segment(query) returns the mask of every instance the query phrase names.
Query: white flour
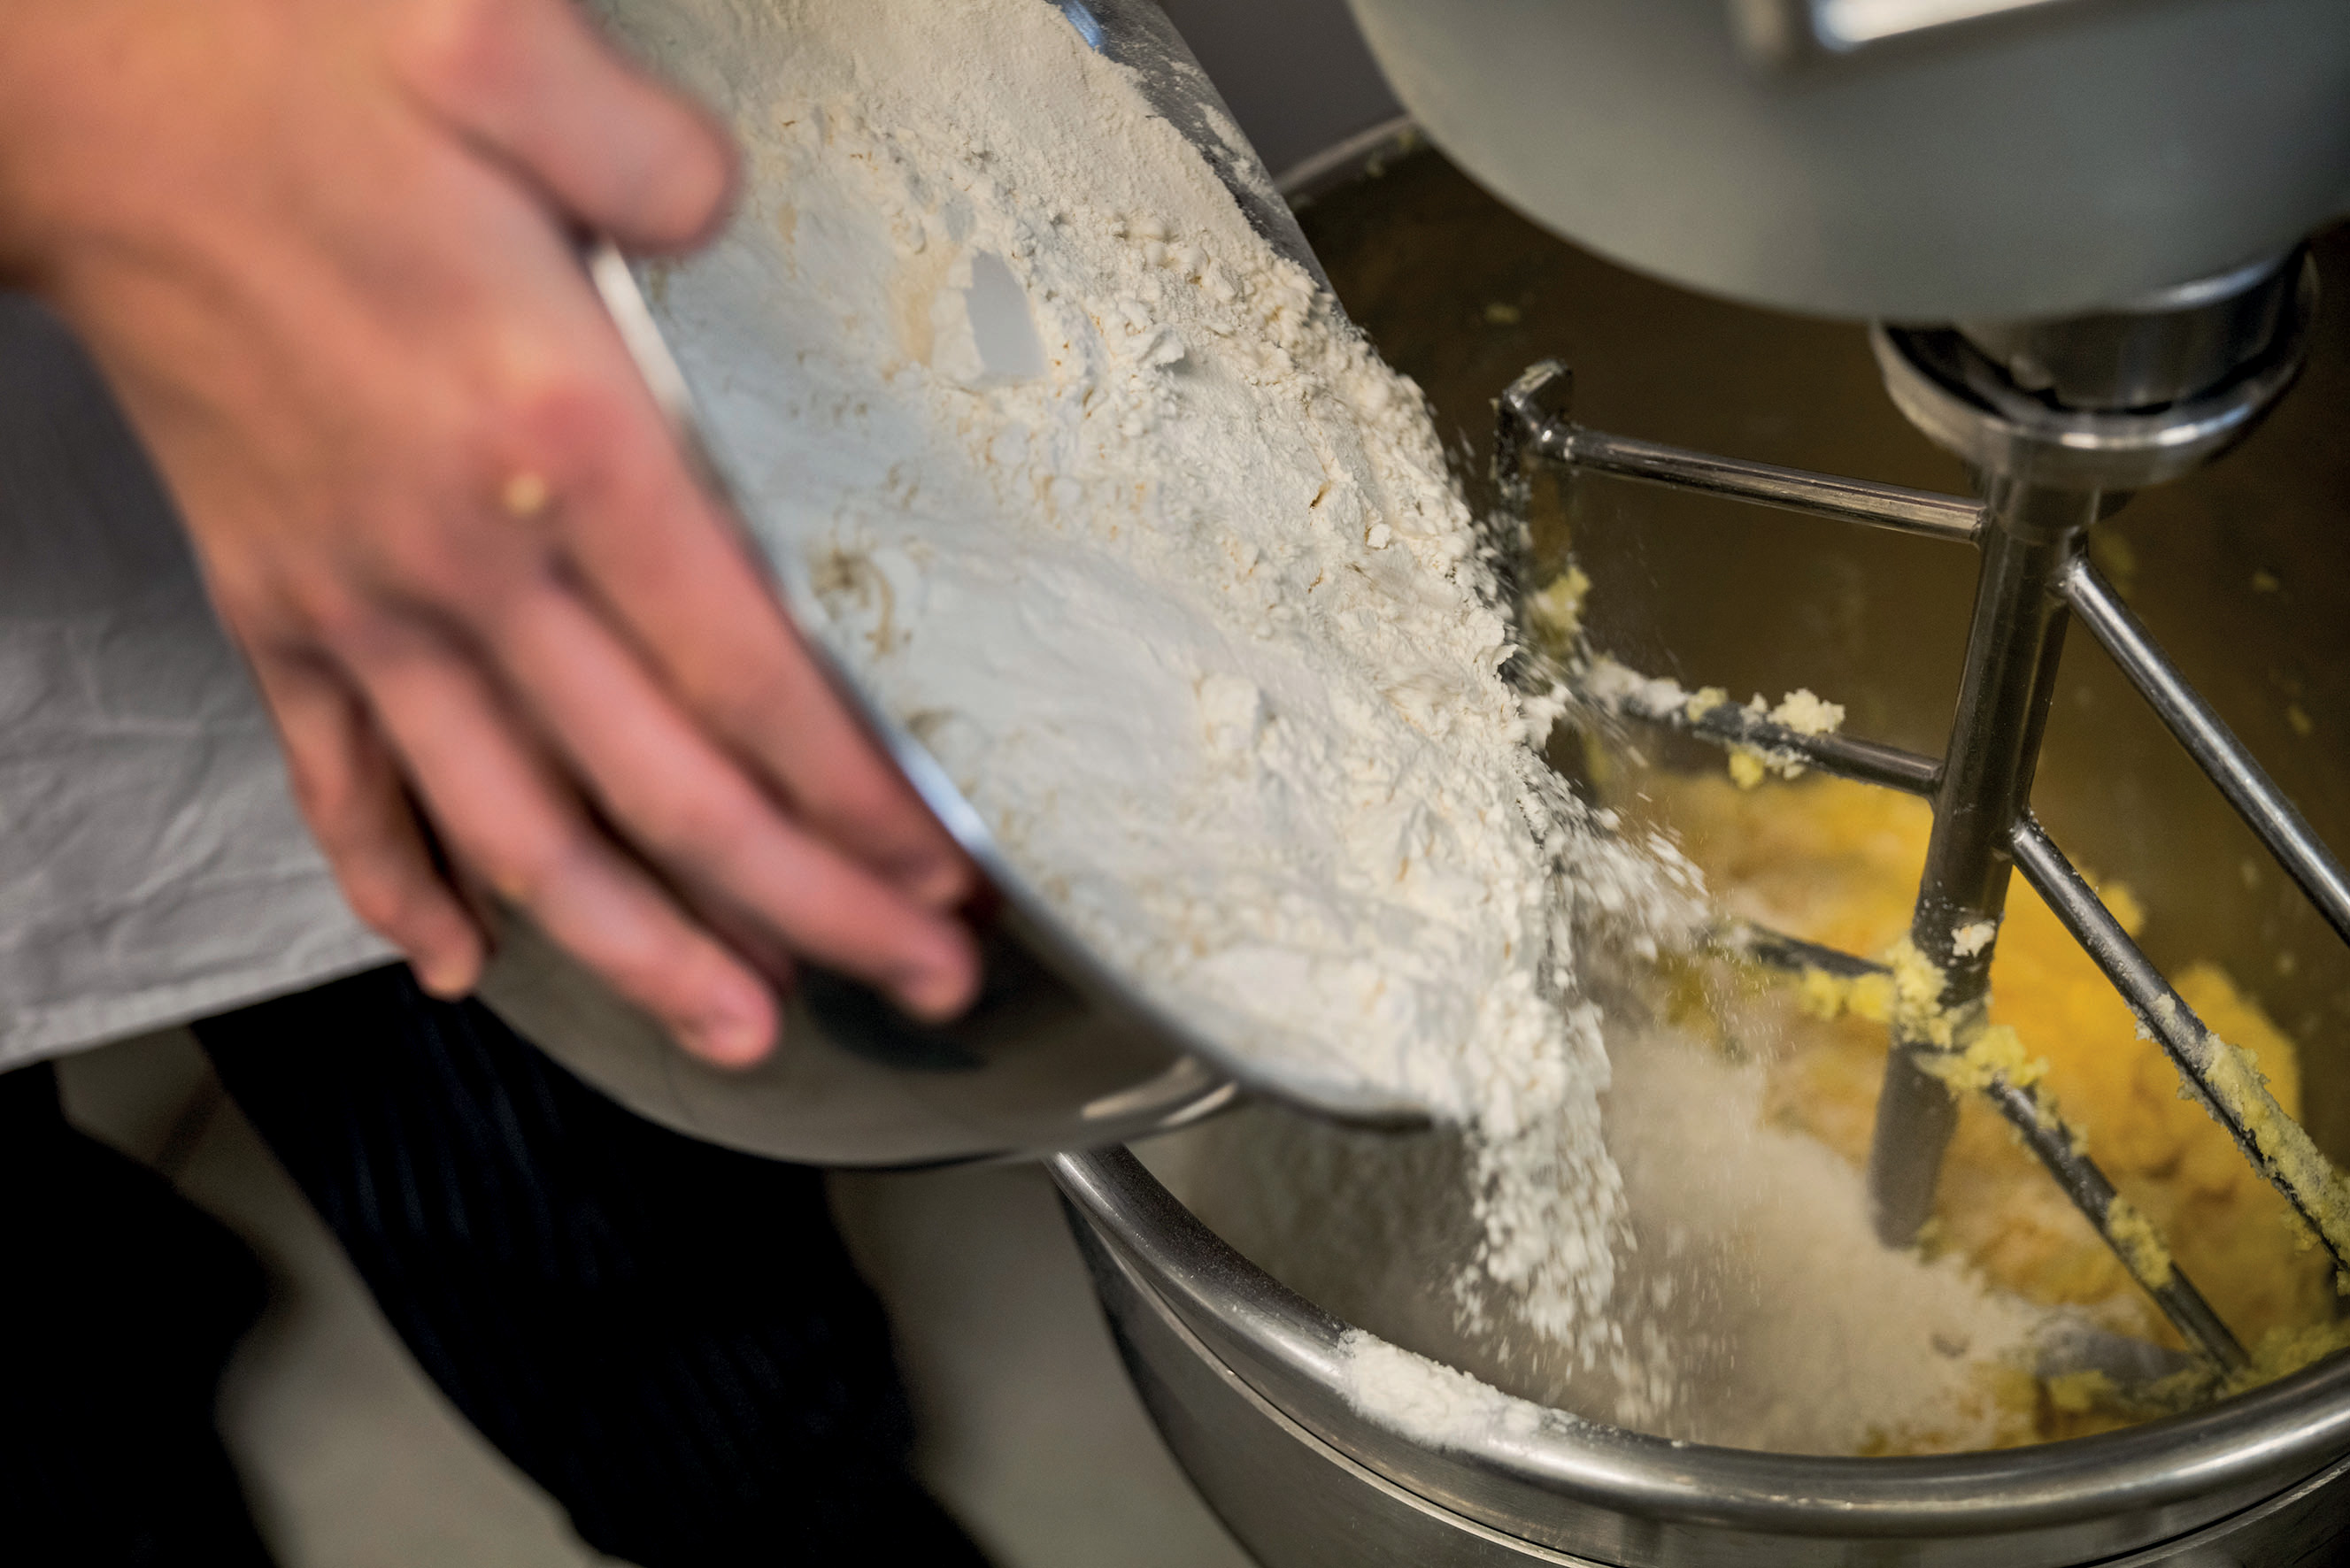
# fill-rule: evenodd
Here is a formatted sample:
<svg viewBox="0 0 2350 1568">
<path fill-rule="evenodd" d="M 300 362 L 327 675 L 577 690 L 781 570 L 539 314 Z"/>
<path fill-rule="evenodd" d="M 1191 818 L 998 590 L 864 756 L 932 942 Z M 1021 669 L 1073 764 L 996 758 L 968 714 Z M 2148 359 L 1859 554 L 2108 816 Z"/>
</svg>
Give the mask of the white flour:
<svg viewBox="0 0 2350 1568">
<path fill-rule="evenodd" d="M 1417 1442 L 1434 1447 L 1470 1448 L 1496 1437 L 1532 1438 L 1557 1417 L 1541 1406 L 1503 1393 L 1460 1370 L 1398 1347 L 1357 1329 L 1349 1329 L 1340 1337 L 1338 1367 L 1340 1393 L 1359 1411 Z"/>
<path fill-rule="evenodd" d="M 655 20 L 633 6 L 626 25 L 733 119 L 752 160 L 750 197 L 725 241 L 663 280 L 658 300 L 775 550 L 805 559 L 832 619 L 819 632 L 935 753 L 1019 867 L 1089 943 L 1211 1037 L 1302 1089 L 1380 1089 L 1470 1126 L 1486 1271 L 1550 1334 L 1589 1332 L 1608 1294 L 1622 1192 L 1598 1125 L 1608 1064 L 1574 966 L 1585 925 L 1600 914 L 1638 947 L 1691 918 L 1682 884 L 1571 798 L 1529 745 L 1532 721 L 1497 673 L 1511 638 L 1418 389 L 1383 365 L 1304 274 L 1254 233 L 1200 155 L 1044 0 L 678 0 Z"/>
<path fill-rule="evenodd" d="M 1367 1416 L 1423 1442 L 1457 1446 L 1524 1431 L 1529 1401 L 1679 1439 L 1774 1451 L 1849 1455 L 1878 1444 L 1946 1450 L 1989 1446 L 2015 1423 L 1997 1397 L 2005 1375 L 2032 1365 L 2060 1316 L 1990 1291 L 1955 1258 L 1930 1262 L 1876 1242 L 1859 1175 L 1822 1143 L 1768 1125 L 1761 1070 L 1664 1030 L 1615 1030 L 1607 1122 L 1630 1215 L 1600 1353 L 1559 1349 L 1504 1311 L 1468 1323 L 1449 1308 L 1444 1284 L 1461 1264 L 1458 1150 L 1438 1139 L 1403 1140 L 1336 1131 L 1270 1111 L 1253 1111 L 1142 1147 L 1151 1168 L 1222 1236 L 1284 1282 L 1356 1326 L 1342 1343 L 1340 1389 Z"/>
</svg>

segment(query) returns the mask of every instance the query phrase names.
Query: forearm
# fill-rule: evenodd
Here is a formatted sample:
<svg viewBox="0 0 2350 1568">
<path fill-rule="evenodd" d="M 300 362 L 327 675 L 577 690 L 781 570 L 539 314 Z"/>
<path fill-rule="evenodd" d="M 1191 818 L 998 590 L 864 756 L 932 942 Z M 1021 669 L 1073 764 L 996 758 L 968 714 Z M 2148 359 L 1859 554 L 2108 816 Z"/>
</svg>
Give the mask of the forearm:
<svg viewBox="0 0 2350 1568">
<path fill-rule="evenodd" d="M 257 121 L 266 108 L 238 98 L 285 67 L 301 7 L 283 0 L 162 7 L 115 0 L 19 0 L 0 9 L 0 268 L 20 285 L 55 289 L 78 250 L 136 245 L 142 224 L 171 206 L 198 165 L 226 141 L 217 130 L 224 118 Z"/>
</svg>

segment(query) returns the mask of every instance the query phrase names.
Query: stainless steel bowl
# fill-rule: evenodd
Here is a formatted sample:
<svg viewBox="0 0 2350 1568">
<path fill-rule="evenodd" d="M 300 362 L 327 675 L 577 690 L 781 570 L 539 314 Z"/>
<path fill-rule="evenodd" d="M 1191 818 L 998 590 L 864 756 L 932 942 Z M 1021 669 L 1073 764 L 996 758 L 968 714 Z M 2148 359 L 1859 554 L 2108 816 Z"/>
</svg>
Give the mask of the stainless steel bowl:
<svg viewBox="0 0 2350 1568">
<path fill-rule="evenodd" d="M 984 985 L 972 1011 L 945 1026 L 919 1025 L 855 981 L 809 970 L 790 999 L 782 1044 L 749 1071 L 719 1070 L 677 1052 L 661 1030 L 526 927 L 510 933 L 481 989 L 485 1000 L 528 1038 L 621 1104 L 690 1136 L 779 1158 L 839 1166 L 913 1166 L 1103 1146 L 1205 1116 L 1235 1100 L 1243 1084 L 1279 1097 L 1289 1088 L 1164 1006 L 1094 955 L 1001 850 L 986 824 L 910 730 L 863 691 L 850 669 L 811 638 L 839 693 L 983 875 L 991 891 L 980 928 Z M 789 529 L 758 514 L 730 459 L 756 435 L 696 411 L 696 382 L 724 386 L 733 336 L 756 323 L 730 318 L 726 343 L 672 318 L 608 245 L 593 252 L 589 266 L 611 316 L 708 486 L 733 509 L 755 551 L 770 562 L 778 597 L 803 627 L 827 623 Z M 1087 45 L 1135 72 L 1149 102 L 1198 146 L 1258 230 L 1318 277 L 1319 266 L 1253 151 L 1229 132 L 1230 113 L 1155 0 L 1036 0 L 1055 6 Z M 751 101 L 779 63 L 749 49 L 723 15 L 664 0 L 601 0 L 608 25 L 651 65 L 716 102 Z M 1311 1109 L 1368 1125 L 1419 1125 L 1417 1109 L 1367 1088 L 1321 1092 Z M 733 224 L 745 244 L 782 244 L 772 213 L 791 193 L 764 187 L 754 173 Z"/>
<path fill-rule="evenodd" d="M 2278 1568 L 2338 1563 L 2350 1548 L 2350 1361 L 2341 1358 L 2199 1414 L 2040 1449 L 1929 1459 L 1862 1459 L 1784 1456 L 1682 1444 L 1560 1416 L 1532 1431 L 1446 1450 L 1419 1446 L 1339 1394 L 1338 1338 L 1346 1325 L 1284 1288 L 1217 1239 L 1126 1152 L 1059 1157 L 1052 1165 L 1131 1377 L 1163 1436 L 1220 1517 L 1268 1568 L 1588 1563 L 1619 1568 L 2043 1568 L 2087 1563 Z"/>
<path fill-rule="evenodd" d="M 1639 1568 L 1704 1564 L 2316 1564 L 2350 1561 L 2350 1356 L 2186 1417 L 2038 1449 L 1946 1458 L 1870 1460 L 1794 1457 L 1685 1446 L 1561 1417 L 1531 1435 L 1440 1451 L 1409 1442 L 1338 1395 L 1336 1319 L 1225 1244 L 1129 1155 L 1063 1157 L 1053 1165 L 1130 1372 L 1170 1445 L 1234 1532 L 1269 1565 L 1581 1562 Z M 1305 226 L 1349 309 L 1482 460 L 1490 400 L 1527 362 L 1555 354 L 1575 364 L 1579 402 L 1596 427 L 1767 461 L 1950 491 L 1963 476 L 1896 414 L 1877 382 L 1864 332 L 1684 295 L 1550 239 L 1426 154 L 1389 161 L 1309 208 Z M 1641 667 L 1742 691 L 1808 686 L 1848 704 L 1850 730 L 1931 752 L 1947 732 L 1972 564 L 1927 543 L 1593 479 L 1566 493 L 1563 515 L 1598 585 L 1589 606 L 1597 639 Z M 2337 520 L 2350 476 L 2339 411 L 2350 402 L 2350 320 L 2322 314 L 2308 374 L 2269 425 L 2213 467 L 2143 495 L 2106 525 L 2096 547 L 2141 614 L 2329 839 L 2350 844 L 2350 560 Z M 2143 896 L 2158 961 L 2220 961 L 2295 1039 L 2303 1058 L 2305 1120 L 2337 1162 L 2350 1150 L 2350 958 L 2088 639 L 2070 648 L 2035 805 L 2053 829 Z M 2335 300 L 2350 277 L 2350 234 L 2335 230 L 2314 246 Z"/>
</svg>

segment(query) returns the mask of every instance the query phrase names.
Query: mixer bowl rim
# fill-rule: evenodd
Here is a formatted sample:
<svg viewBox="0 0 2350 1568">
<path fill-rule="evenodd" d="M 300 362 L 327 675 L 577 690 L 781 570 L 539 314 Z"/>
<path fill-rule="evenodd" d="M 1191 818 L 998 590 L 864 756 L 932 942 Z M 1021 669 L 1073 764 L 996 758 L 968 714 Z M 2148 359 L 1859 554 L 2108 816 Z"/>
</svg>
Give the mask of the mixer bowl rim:
<svg viewBox="0 0 2350 1568">
<path fill-rule="evenodd" d="M 1976 1535 L 2046 1527 L 2131 1508 L 2172 1504 L 2267 1481 L 2287 1487 L 2350 1450 L 2350 1355 L 2338 1355 L 2272 1385 L 2196 1411 L 2112 1432 L 2016 1449 L 1882 1459 L 1781 1454 L 1678 1442 L 1554 1410 L 1533 1433 L 1488 1433 L 1441 1450 L 1448 1460 L 1518 1483 L 1663 1520 L 1825 1536 L 1868 1536 L 1918 1531 Z M 1413 1486 L 1330 1428 L 1349 1410 L 1335 1381 L 1346 1324 L 1280 1283 L 1215 1235 L 1125 1148 L 1057 1156 L 1048 1163 L 1063 1194 L 1187 1323 L 1211 1330 L 1202 1339 L 1237 1342 L 1296 1384 L 1328 1392 L 1327 1411 L 1305 1410 L 1237 1366 L 1231 1369 L 1286 1414 L 1401 1486 Z M 1400 1430 L 1356 1407 L 1352 1416 L 1392 1438 Z"/>
</svg>

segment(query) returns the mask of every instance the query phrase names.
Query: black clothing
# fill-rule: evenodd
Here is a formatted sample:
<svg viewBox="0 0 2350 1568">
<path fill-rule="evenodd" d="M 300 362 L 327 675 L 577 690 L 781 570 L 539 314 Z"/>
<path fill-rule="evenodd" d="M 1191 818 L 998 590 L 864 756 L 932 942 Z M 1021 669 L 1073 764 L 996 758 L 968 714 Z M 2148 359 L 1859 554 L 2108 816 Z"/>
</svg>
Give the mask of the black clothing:
<svg viewBox="0 0 2350 1568">
<path fill-rule="evenodd" d="M 588 1544 L 645 1568 L 894 1561 L 978 1567 L 984 1560 L 908 1471 L 910 1425 L 879 1303 L 854 1270 L 831 1221 L 819 1173 L 704 1146 L 641 1120 L 578 1082 L 475 1003 L 443 1004 L 422 994 L 403 965 L 206 1021 L 195 1030 L 231 1094 L 326 1220 L 417 1361 L 484 1436 L 559 1501 Z M 188 1263 L 192 1277 L 245 1280 L 244 1294 L 197 1314 L 214 1349 L 201 1376 L 205 1416 L 224 1350 L 258 1300 L 250 1260 Z M 200 1338 L 182 1290 L 147 1301 L 140 1321 Z M 118 1318 L 66 1359 L 94 1364 L 141 1332 Z M 78 1217 L 57 1244 L 120 1231 L 110 1211 Z M 143 1559 L 128 1542 L 120 1562 L 236 1561 L 181 1552 Z M 116 1468 L 98 1487 L 108 1500 L 140 1489 Z M 172 1222 L 230 1248 L 192 1210 Z M 22 1277 L 58 1278 L 62 1266 L 42 1261 Z M 182 1373 L 174 1396 L 188 1405 L 192 1374 Z"/>
</svg>

